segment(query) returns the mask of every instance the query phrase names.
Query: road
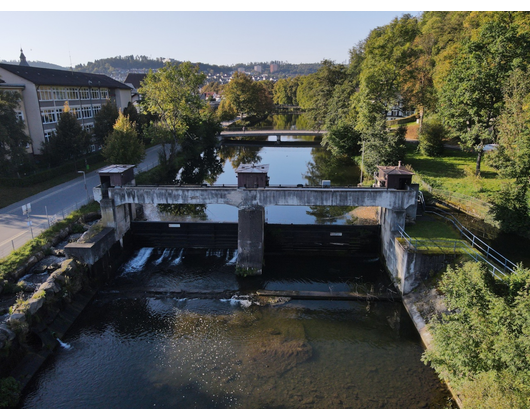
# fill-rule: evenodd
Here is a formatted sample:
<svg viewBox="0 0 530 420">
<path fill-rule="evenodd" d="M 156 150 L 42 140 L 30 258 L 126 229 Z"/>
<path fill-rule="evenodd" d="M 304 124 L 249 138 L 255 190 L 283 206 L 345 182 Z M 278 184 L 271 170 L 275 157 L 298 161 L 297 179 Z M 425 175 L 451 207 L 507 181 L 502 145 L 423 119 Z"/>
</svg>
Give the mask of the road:
<svg viewBox="0 0 530 420">
<path fill-rule="evenodd" d="M 87 193 L 91 197 L 93 188 L 99 184 L 99 177 L 96 170 L 86 174 L 87 191 L 85 188 L 84 175 L 80 174 L 78 178 L 54 187 L 4 208 L 0 209 L 0 258 L 6 256 L 13 250 L 23 245 L 34 236 L 38 235 L 41 231 L 49 227 L 49 223 L 57 219 L 61 219 L 75 209 L 87 203 Z M 146 150 L 146 159 L 135 168 L 135 172 L 141 172 L 154 166 L 158 161 L 158 152 L 162 146 L 155 146 Z M 22 205 L 31 204 L 30 220 L 32 227 L 28 226 L 28 217 L 22 213 Z"/>
</svg>

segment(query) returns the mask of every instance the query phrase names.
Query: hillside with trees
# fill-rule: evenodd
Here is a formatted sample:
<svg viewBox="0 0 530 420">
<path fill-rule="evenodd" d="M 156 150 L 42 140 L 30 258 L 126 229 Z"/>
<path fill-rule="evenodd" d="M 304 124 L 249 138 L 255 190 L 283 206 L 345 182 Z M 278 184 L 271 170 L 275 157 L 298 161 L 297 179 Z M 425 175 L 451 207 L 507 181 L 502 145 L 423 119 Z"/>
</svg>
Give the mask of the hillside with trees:
<svg viewBox="0 0 530 420">
<path fill-rule="evenodd" d="M 150 69 L 155 70 L 163 67 L 167 61 L 173 64 L 178 65 L 184 63 L 177 60 L 159 57 L 154 59 L 140 55 L 135 56 L 129 55 L 100 59 L 84 64 L 79 64 L 75 66 L 75 71 L 104 74 L 121 80 L 129 72 L 146 72 Z M 293 64 L 282 62 L 253 62 L 249 63 L 240 63 L 228 65 L 215 65 L 203 63 L 193 63 L 199 67 L 199 70 L 207 75 L 222 74 L 228 74 L 238 70 L 240 68 L 244 68 L 246 72 L 259 74 L 253 70 L 255 66 L 261 66 L 263 73 L 269 73 L 270 63 L 278 64 L 278 70 L 274 72 L 275 77 L 280 78 L 311 74 L 317 71 L 320 66 L 320 63 L 297 64 Z"/>
</svg>

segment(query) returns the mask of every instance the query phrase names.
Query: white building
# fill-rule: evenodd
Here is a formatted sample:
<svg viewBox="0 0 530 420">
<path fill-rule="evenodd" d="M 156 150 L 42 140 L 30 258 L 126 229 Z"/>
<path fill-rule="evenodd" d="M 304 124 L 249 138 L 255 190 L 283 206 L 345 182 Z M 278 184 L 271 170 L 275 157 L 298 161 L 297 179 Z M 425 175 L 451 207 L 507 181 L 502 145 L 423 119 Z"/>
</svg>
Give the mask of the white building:
<svg viewBox="0 0 530 420">
<path fill-rule="evenodd" d="M 42 144 L 50 138 L 56 127 L 67 101 L 72 112 L 74 112 L 82 127 L 88 130 L 94 127 L 94 119 L 104 103 L 109 100 L 113 101 L 119 109 L 124 109 L 131 100 L 131 88 L 105 75 L 32 67 L 28 64 L 22 52 L 20 65 L 13 65 L 0 63 L 0 90 L 18 90 L 22 96 L 22 102 L 19 108 L 20 117 L 25 121 L 27 133 L 31 139 L 31 145 L 27 152 L 35 154 L 41 154 Z"/>
</svg>

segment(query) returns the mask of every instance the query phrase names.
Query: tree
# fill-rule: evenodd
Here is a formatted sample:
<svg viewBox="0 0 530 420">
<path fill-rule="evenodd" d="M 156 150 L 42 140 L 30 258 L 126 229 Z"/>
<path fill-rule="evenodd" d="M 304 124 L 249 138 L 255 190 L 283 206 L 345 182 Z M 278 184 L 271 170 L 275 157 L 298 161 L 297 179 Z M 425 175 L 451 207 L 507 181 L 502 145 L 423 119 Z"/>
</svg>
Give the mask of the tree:
<svg viewBox="0 0 530 420">
<path fill-rule="evenodd" d="M 144 97 L 143 107 L 145 112 L 150 112 L 158 116 L 160 121 L 156 126 L 162 131 L 157 135 L 164 147 L 160 159 L 164 166 L 166 180 L 173 182 L 179 169 L 177 159 L 177 150 L 195 152 L 202 147 L 201 141 L 210 141 L 214 134 L 220 130 L 219 123 L 205 102 L 200 99 L 200 88 L 204 81 L 206 76 L 199 71 L 199 67 L 186 62 L 177 66 L 170 63 L 155 73 L 150 71 L 144 80 L 139 91 Z"/>
<path fill-rule="evenodd" d="M 423 360 L 431 365 L 443 379 L 448 380 L 456 390 L 462 392 L 464 408 L 530 408 L 530 360 L 528 356 L 530 349 L 528 334 L 530 330 L 530 271 L 521 267 L 500 281 L 493 277 L 484 263 L 468 262 L 461 267 L 453 269 L 449 268 L 443 276 L 439 289 L 444 293 L 449 312 L 438 319 L 433 320 L 429 326 L 433 339 L 432 346 L 424 353 Z"/>
<path fill-rule="evenodd" d="M 273 103 L 280 105 L 298 105 L 297 98 L 297 93 L 299 82 L 302 77 L 298 76 L 292 78 L 280 79 L 274 84 L 273 95 Z"/>
<path fill-rule="evenodd" d="M 388 25 L 374 29 L 364 43 L 364 55 L 359 76 L 361 95 L 362 100 L 357 103 L 359 107 L 369 109 L 363 111 L 367 116 L 372 113 L 385 113 L 394 106 L 400 103 L 403 97 L 402 93 L 404 70 L 410 65 L 414 58 L 413 43 L 419 33 L 417 18 L 405 13 L 400 19 L 396 18 Z M 370 126 L 369 122 L 362 122 L 366 126 Z"/>
<path fill-rule="evenodd" d="M 21 99 L 20 93 L 16 92 L 0 91 L 0 174 L 4 176 L 15 176 L 29 163 L 26 148 L 30 141 L 29 137 L 24 133 L 24 122 L 17 117 L 16 109 Z"/>
<path fill-rule="evenodd" d="M 422 128 L 419 135 L 419 144 L 418 148 L 421 154 L 433 157 L 442 155 L 444 150 L 443 140 L 446 136 L 446 130 L 442 122 L 438 116 L 434 115 L 427 119 Z"/>
<path fill-rule="evenodd" d="M 68 160 L 74 160 L 88 153 L 91 141 L 89 133 L 83 130 L 76 117 L 72 112 L 67 101 L 56 128 L 56 132 L 53 133 L 49 141 L 44 143 L 42 149 L 45 161 L 52 166 L 56 166 Z"/>
<path fill-rule="evenodd" d="M 405 127 L 401 126 L 393 133 L 389 132 L 386 125 L 386 119 L 381 115 L 379 115 L 372 126 L 366 129 L 361 132 L 361 138 L 364 144 L 364 169 L 367 174 L 373 174 L 376 170 L 376 166 L 384 166 L 397 165 L 399 161 L 404 160 L 405 150 Z"/>
<path fill-rule="evenodd" d="M 269 86 L 253 81 L 251 76 L 245 74 L 240 72 L 235 72 L 229 83 L 224 87 L 224 98 L 221 104 L 226 100 L 230 101 L 231 106 L 235 109 L 242 119 L 244 114 L 248 117 L 259 117 L 264 116 L 271 112 L 273 108 L 273 104 L 272 99 L 269 93 Z"/>
<path fill-rule="evenodd" d="M 515 69 L 504 87 L 504 107 L 498 119 L 498 147 L 492 154 L 491 161 L 498 170 L 501 177 L 510 179 L 495 200 L 491 212 L 495 220 L 499 222 L 502 230 L 509 232 L 528 232 L 530 228 L 530 218 L 528 202 L 528 197 L 530 178 L 530 70 Z"/>
<path fill-rule="evenodd" d="M 131 122 L 127 116 L 120 112 L 119 116 L 114 126 L 113 131 L 106 137 L 102 153 L 106 160 L 110 164 L 129 164 L 136 165 L 144 159 L 145 155 L 145 147 L 138 137 L 135 123 Z"/>
<path fill-rule="evenodd" d="M 323 60 L 322 65 L 315 74 L 302 78 L 298 87 L 297 98 L 299 104 L 304 110 L 308 119 L 312 121 L 314 128 L 319 129 L 326 126 L 326 124 L 330 102 L 335 94 L 335 88 L 342 89 L 342 85 L 346 82 L 348 76 L 346 67 L 341 64 L 336 64 L 329 60 Z M 349 100 L 349 95 L 346 95 L 346 100 Z"/>
<path fill-rule="evenodd" d="M 459 137 L 462 148 L 474 150 L 477 154 L 476 175 L 479 175 L 484 144 L 496 143 L 498 131 L 498 118 L 503 107 L 503 86 L 515 68 L 525 68 L 530 56 L 530 33 L 520 32 L 518 27 L 512 23 L 510 16 L 502 13 L 497 15 L 495 20 L 491 20 L 481 25 L 474 36 L 466 39 L 453 63 L 440 93 L 441 115 Z"/>
<path fill-rule="evenodd" d="M 117 119 L 119 115 L 119 112 L 115 104 L 108 99 L 102 106 L 98 114 L 94 118 L 94 127 L 93 131 L 95 142 L 97 146 L 103 146 L 105 139 L 112 131 Z"/>
</svg>

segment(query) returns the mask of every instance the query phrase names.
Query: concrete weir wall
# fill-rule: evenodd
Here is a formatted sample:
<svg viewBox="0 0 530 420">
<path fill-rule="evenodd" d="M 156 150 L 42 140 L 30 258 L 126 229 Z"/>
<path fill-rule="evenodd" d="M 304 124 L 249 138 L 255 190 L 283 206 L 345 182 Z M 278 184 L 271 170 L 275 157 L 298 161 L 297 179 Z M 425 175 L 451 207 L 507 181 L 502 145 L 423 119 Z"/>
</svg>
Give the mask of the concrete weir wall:
<svg viewBox="0 0 530 420">
<path fill-rule="evenodd" d="M 330 188 L 308 187 L 281 187 L 249 188 L 194 186 L 187 187 L 163 186 L 122 186 L 108 189 L 108 198 L 100 188 L 94 188 L 94 198 L 101 203 L 103 224 L 107 227 L 115 229 L 116 239 L 120 241 L 129 228 L 133 212 L 130 205 L 141 204 L 221 204 L 234 206 L 239 209 L 238 224 L 238 255 L 237 268 L 243 274 L 261 274 L 262 269 L 264 232 L 264 206 L 358 206 L 379 207 L 383 210 L 381 219 L 383 251 L 386 260 L 393 262 L 396 258 L 392 233 L 397 225 L 404 226 L 406 218 L 415 220 L 417 191 L 412 187 L 404 190 L 381 188 Z M 403 293 L 411 288 L 407 285 L 402 285 L 401 289 Z M 394 269 L 388 269 L 395 278 L 399 273 Z"/>
<path fill-rule="evenodd" d="M 431 255 L 414 252 L 413 250 L 406 249 L 398 240 L 396 226 L 405 226 L 405 213 L 386 209 L 381 209 L 380 213 L 382 252 L 388 272 L 403 295 L 410 293 L 420 282 L 428 277 L 431 271 L 440 269 L 443 265 L 446 259 L 446 255 Z"/>
</svg>

